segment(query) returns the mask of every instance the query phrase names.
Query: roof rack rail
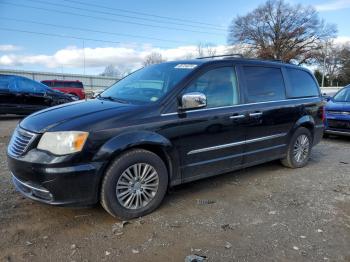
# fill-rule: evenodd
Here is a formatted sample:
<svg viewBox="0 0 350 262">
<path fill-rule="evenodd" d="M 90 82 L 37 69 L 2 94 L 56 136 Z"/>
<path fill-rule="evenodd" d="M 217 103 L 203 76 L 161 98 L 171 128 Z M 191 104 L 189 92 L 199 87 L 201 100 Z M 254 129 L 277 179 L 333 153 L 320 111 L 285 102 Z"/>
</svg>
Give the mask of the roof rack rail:
<svg viewBox="0 0 350 262">
<path fill-rule="evenodd" d="M 243 55 L 241 54 L 236 53 L 238 54 L 234 54 L 220 55 L 215 55 L 211 56 L 201 57 L 195 58 L 197 59 L 201 59 L 216 58 L 222 58 L 220 57 L 228 58 L 232 58 L 236 57 L 243 58 Z"/>
<path fill-rule="evenodd" d="M 279 59 L 268 59 L 268 61 L 276 62 L 285 63 L 283 60 Z"/>
</svg>

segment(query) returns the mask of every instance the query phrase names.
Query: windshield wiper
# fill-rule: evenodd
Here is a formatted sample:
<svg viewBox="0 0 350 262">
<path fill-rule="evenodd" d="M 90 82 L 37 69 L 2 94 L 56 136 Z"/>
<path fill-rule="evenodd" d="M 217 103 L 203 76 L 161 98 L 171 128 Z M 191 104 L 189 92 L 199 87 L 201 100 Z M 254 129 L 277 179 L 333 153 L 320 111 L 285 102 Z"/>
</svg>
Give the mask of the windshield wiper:
<svg viewBox="0 0 350 262">
<path fill-rule="evenodd" d="M 100 94 L 96 96 L 98 97 L 96 98 L 98 98 L 111 101 L 122 103 L 128 103 L 128 101 L 117 98 L 110 96 L 101 96 Z"/>
</svg>

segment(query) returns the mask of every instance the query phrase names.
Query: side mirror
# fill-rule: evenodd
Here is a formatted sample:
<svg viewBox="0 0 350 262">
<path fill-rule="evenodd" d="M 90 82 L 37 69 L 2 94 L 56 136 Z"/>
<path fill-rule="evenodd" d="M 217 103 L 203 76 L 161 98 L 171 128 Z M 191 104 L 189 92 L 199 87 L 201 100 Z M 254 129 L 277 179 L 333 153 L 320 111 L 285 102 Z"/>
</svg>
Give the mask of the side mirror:
<svg viewBox="0 0 350 262">
<path fill-rule="evenodd" d="M 323 94 L 323 96 L 322 96 L 324 100 L 328 102 L 329 101 L 331 100 L 331 96 L 327 95 L 328 94 Z"/>
<path fill-rule="evenodd" d="M 205 95 L 203 93 L 197 92 L 190 92 L 192 93 L 187 93 L 183 95 L 182 95 L 180 103 L 180 109 L 183 110 L 194 109 L 206 107 L 207 103 L 207 99 Z"/>
</svg>

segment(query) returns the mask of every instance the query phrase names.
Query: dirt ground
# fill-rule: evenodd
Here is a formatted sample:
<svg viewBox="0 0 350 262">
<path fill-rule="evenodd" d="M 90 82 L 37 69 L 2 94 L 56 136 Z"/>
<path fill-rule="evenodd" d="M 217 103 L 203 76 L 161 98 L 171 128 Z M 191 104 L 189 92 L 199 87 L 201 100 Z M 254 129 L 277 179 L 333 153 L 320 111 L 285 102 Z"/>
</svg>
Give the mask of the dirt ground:
<svg viewBox="0 0 350 262">
<path fill-rule="evenodd" d="M 296 170 L 284 168 L 277 161 L 236 172 L 179 186 L 171 190 L 160 208 L 148 216 L 125 223 L 110 216 L 100 206 L 84 209 L 73 209 L 53 207 L 37 203 L 22 197 L 12 186 L 6 162 L 6 147 L 11 131 L 20 119 L 3 116 L 0 120 L 0 260 L 7 261 L 184 261 L 187 255 L 196 254 L 207 257 L 207 261 L 350 261 L 350 138 L 331 138 L 324 140 L 314 148 L 311 160 L 307 167 Z"/>
</svg>

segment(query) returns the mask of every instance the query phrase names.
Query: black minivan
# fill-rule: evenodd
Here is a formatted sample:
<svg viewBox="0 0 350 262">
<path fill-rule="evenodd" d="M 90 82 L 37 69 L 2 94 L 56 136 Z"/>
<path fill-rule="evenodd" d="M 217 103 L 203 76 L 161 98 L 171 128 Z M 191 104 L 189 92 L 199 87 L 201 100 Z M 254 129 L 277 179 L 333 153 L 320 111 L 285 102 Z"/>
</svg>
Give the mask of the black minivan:
<svg viewBox="0 0 350 262">
<path fill-rule="evenodd" d="M 304 167 L 310 156 L 312 146 L 319 142 L 323 133 L 324 106 L 318 85 L 313 75 L 306 69 L 289 64 L 240 58 L 228 57 L 224 59 L 200 59 L 162 63 L 143 68 L 119 81 L 94 99 L 61 105 L 38 112 L 22 120 L 14 132 L 8 147 L 8 162 L 16 189 L 29 198 L 53 205 L 82 206 L 100 202 L 111 215 L 128 219 L 144 215 L 156 209 L 162 201 L 169 187 L 191 181 L 224 173 L 280 158 L 283 165 L 292 168 Z"/>
</svg>

